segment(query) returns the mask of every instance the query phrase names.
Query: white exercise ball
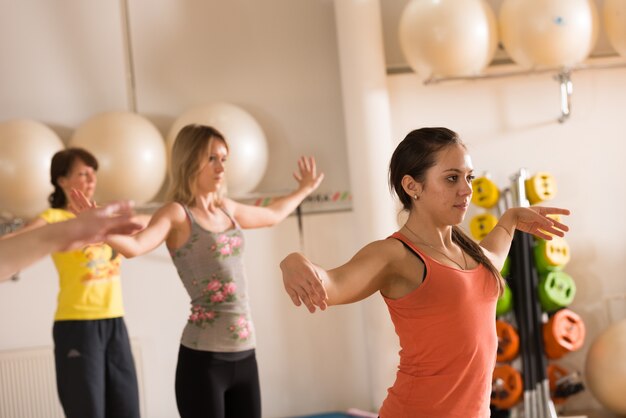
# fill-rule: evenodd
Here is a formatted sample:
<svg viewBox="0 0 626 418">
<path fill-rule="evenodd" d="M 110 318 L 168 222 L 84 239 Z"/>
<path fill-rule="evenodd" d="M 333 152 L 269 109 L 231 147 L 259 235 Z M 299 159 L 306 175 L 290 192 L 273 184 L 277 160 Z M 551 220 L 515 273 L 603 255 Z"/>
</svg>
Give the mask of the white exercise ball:
<svg viewBox="0 0 626 418">
<path fill-rule="evenodd" d="M 620 415 L 626 415 L 626 398 L 625 394 L 626 384 L 626 318 L 613 324 L 601 333 L 592 344 L 587 354 L 585 369 L 585 373 L 587 385 L 598 401 L 608 409 Z"/>
<path fill-rule="evenodd" d="M 89 151 L 97 158 L 99 165 L 95 200 L 101 202 L 123 199 L 129 199 L 139 203 L 149 202 L 159 192 L 166 175 L 166 152 L 165 143 L 161 134 L 149 120 L 134 113 L 117 111 L 101 113 L 84 122 L 74 133 L 70 141 L 71 146 L 81 147 Z"/>
<path fill-rule="evenodd" d="M 29 218 L 33 217 L 44 210 L 49 206 L 47 199 L 54 189 L 50 182 L 50 166 L 53 155 L 65 147 L 57 134 L 45 125 L 36 121 L 24 119 L 15 119 L 0 123 L 0 210 L 5 210 L 18 217 Z"/>
<path fill-rule="evenodd" d="M 510 58 L 517 63 L 527 68 L 540 67 L 570 67 L 583 61 L 589 55 L 596 43 L 599 28 L 598 15 L 594 0 L 504 0 L 500 8 L 499 21 L 500 38 Z"/>
<path fill-rule="evenodd" d="M 626 0 L 605 0 L 604 3 L 603 15 L 604 19 L 604 26 L 610 43 L 619 55 L 626 57 Z"/>
<path fill-rule="evenodd" d="M 404 7 L 399 26 L 399 36 L 401 48 L 410 66 L 421 77 L 427 78 L 432 75 L 444 77 L 477 75 L 492 61 L 497 45 L 497 20 L 491 8 L 484 0 L 412 0 Z"/>
<path fill-rule="evenodd" d="M 226 165 L 226 183 L 229 194 L 236 196 L 241 196 L 254 190 L 262 179 L 267 167 L 268 157 L 269 152 L 266 138 L 261 127 L 251 115 L 240 107 L 227 103 L 216 103 L 208 105 L 192 108 L 182 114 L 173 124 L 167 137 L 167 144 L 168 150 L 172 149 L 177 134 L 185 126 L 189 124 L 201 124 L 210 126 L 216 129 L 224 136 L 229 148 L 229 153 Z"/>
</svg>

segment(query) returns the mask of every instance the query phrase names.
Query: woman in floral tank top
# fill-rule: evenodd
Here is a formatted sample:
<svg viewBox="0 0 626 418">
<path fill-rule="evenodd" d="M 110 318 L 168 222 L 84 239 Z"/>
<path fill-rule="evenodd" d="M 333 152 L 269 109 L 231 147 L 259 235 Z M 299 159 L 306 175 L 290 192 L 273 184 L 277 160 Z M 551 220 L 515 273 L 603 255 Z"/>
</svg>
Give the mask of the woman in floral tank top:
<svg viewBox="0 0 626 418">
<path fill-rule="evenodd" d="M 148 252 L 165 242 L 180 277 L 191 299 L 190 311 L 181 341 L 176 374 L 176 396 L 178 409 L 182 418 L 193 417 L 225 418 L 230 417 L 261 418 L 260 390 L 255 353 L 255 335 L 248 302 L 248 295 L 242 259 L 244 244 L 242 229 L 272 226 L 286 218 L 322 182 L 323 174 L 317 173 L 315 159 L 301 157 L 298 162 L 299 171 L 294 174 L 299 186 L 293 193 L 274 200 L 270 205 L 263 207 L 242 204 L 224 197 L 225 165 L 229 150 L 226 140 L 215 128 L 201 125 L 188 125 L 179 132 L 173 146 L 171 160 L 170 202 L 157 210 L 148 226 L 135 236 L 114 236 L 106 242 L 126 257 L 134 257 Z M 83 209 L 90 206 L 88 201 L 77 196 L 75 204 Z"/>
</svg>

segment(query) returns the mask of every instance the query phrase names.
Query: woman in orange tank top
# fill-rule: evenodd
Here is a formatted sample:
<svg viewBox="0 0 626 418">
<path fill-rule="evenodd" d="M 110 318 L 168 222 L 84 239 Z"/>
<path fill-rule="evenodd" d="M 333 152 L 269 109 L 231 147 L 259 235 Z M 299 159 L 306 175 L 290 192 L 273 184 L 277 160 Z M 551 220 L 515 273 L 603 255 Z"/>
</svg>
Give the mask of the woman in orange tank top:
<svg viewBox="0 0 626 418">
<path fill-rule="evenodd" d="M 494 318 L 496 301 L 503 288 L 503 280 L 499 273 L 507 256 L 515 229 L 549 240 L 554 235 L 563 236 L 567 226 L 546 216 L 553 214 L 568 215 L 569 210 L 549 207 L 513 208 L 505 212 L 494 229 L 478 244 L 465 235 L 458 226 L 464 220 L 472 195 L 473 168 L 465 146 L 456 133 L 446 128 L 422 128 L 409 133 L 396 149 L 390 161 L 389 181 L 409 216 L 404 226 L 390 237 L 368 244 L 345 264 L 328 271 L 314 264 L 299 253 L 291 253 L 281 263 L 285 288 L 296 306 L 303 304 L 313 313 L 317 307 L 323 310 L 328 306 L 356 302 L 376 292 L 381 293 L 388 307 L 401 347 L 397 376 L 379 412 L 381 418 L 424 417 L 433 418 L 488 418 L 492 373 L 495 362 L 497 343 Z"/>
</svg>

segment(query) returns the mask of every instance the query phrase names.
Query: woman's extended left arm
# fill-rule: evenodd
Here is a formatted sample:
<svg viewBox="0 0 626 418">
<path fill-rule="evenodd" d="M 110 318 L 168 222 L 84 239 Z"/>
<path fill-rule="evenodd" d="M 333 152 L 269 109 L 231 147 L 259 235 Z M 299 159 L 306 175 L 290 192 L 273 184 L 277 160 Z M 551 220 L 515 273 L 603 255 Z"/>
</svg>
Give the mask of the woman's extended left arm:
<svg viewBox="0 0 626 418">
<path fill-rule="evenodd" d="M 226 208 L 244 229 L 264 227 L 275 225 L 284 219 L 297 208 L 300 203 L 312 192 L 317 188 L 323 179 L 324 173 L 317 173 L 315 159 L 312 157 L 301 157 L 298 161 L 299 171 L 292 173 L 299 184 L 298 188 L 290 194 L 276 199 L 270 205 L 263 207 L 239 203 L 229 199 L 224 200 Z"/>
<path fill-rule="evenodd" d="M 566 225 L 554 219 L 549 217 L 549 215 L 569 215 L 570 211 L 566 209 L 550 207 L 534 206 L 529 208 L 512 208 L 507 210 L 500 219 L 494 228 L 480 243 L 481 246 L 496 268 L 501 269 L 509 251 L 515 230 L 517 229 L 524 232 L 529 233 L 539 238 L 551 241 L 553 234 L 562 238 L 569 229 Z"/>
</svg>

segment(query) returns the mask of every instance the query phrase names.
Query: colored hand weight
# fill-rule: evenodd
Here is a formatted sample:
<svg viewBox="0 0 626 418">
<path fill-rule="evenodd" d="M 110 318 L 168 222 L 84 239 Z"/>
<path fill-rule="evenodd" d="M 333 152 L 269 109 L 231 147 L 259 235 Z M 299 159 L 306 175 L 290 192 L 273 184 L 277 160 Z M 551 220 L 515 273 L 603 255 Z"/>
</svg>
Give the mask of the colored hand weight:
<svg viewBox="0 0 626 418">
<path fill-rule="evenodd" d="M 538 288 L 538 297 L 543 310 L 547 312 L 553 312 L 570 305 L 573 301 L 576 291 L 576 286 L 574 280 L 566 273 L 562 271 L 551 271 L 541 277 Z"/>
<path fill-rule="evenodd" d="M 549 271 L 561 270 L 570 260 L 570 251 L 569 246 L 563 238 L 557 237 L 553 237 L 553 239 L 549 241 L 543 240 L 535 240 L 534 252 L 535 262 L 538 271 L 543 274 Z"/>
<path fill-rule="evenodd" d="M 486 213 L 474 216 L 470 221 L 470 231 L 475 240 L 481 240 L 494 228 L 498 221 L 498 219 L 493 215 L 489 213 Z"/>
<path fill-rule="evenodd" d="M 501 320 L 496 320 L 496 329 L 498 341 L 497 356 L 496 360 L 499 362 L 508 362 L 513 360 L 519 353 L 520 344 L 519 335 L 513 326 L 508 322 Z"/>
<path fill-rule="evenodd" d="M 543 334 L 546 356 L 551 359 L 558 359 L 570 352 L 575 351 L 581 348 L 584 342 L 586 332 L 584 323 L 579 315 L 568 309 L 562 309 L 555 313 L 543 327 Z"/>
<path fill-rule="evenodd" d="M 522 377 L 518 370 L 509 365 L 497 365 L 493 371 L 491 400 L 491 404 L 500 409 L 509 409 L 516 405 L 521 399 L 523 390 Z"/>
<path fill-rule="evenodd" d="M 559 365 L 555 364 L 550 364 L 547 368 L 547 374 L 549 382 L 551 397 L 555 404 L 563 404 L 569 396 L 576 394 L 584 389 L 579 373 L 571 372 Z"/>
<path fill-rule="evenodd" d="M 525 187 L 526 195 L 531 205 L 552 199 L 556 193 L 556 180 L 550 173 L 544 172 L 540 172 L 525 181 Z"/>
<path fill-rule="evenodd" d="M 491 208 L 497 204 L 500 194 L 497 185 L 490 179 L 486 177 L 477 177 L 472 183 L 473 194 L 471 202 L 476 205 L 485 208 Z"/>
<path fill-rule="evenodd" d="M 505 283 L 505 287 L 502 295 L 498 298 L 496 306 L 496 316 L 499 317 L 504 315 L 510 312 L 513 308 L 513 296 L 510 287 Z"/>
</svg>

